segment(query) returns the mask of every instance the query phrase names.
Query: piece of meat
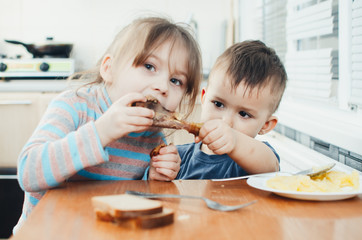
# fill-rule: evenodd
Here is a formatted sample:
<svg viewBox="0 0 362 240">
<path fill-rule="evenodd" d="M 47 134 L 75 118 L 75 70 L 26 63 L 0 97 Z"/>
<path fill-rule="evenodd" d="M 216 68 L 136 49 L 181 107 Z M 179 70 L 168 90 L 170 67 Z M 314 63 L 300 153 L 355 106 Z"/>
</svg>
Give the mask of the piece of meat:
<svg viewBox="0 0 362 240">
<path fill-rule="evenodd" d="M 132 104 L 132 106 L 136 106 L 145 107 L 151 109 L 155 111 L 155 115 L 153 119 L 153 126 L 155 127 L 175 129 L 182 129 L 186 130 L 190 133 L 194 134 L 196 136 L 200 135 L 199 134 L 200 128 L 202 127 L 202 123 L 197 123 L 189 122 L 182 120 L 178 118 L 177 113 L 169 111 L 162 106 L 157 99 L 152 96 L 147 96 L 147 102 L 137 102 Z"/>
<path fill-rule="evenodd" d="M 159 155 L 159 152 L 161 148 L 166 146 L 167 145 L 163 143 L 154 148 L 152 150 L 150 153 L 150 154 L 151 159 L 154 155 L 155 156 Z"/>
</svg>

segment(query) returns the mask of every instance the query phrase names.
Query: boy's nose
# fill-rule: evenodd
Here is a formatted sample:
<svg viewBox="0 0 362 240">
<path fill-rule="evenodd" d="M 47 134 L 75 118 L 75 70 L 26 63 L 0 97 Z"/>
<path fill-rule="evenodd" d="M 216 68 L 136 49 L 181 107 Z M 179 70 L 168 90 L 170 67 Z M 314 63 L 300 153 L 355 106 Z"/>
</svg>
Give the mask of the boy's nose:
<svg viewBox="0 0 362 240">
<path fill-rule="evenodd" d="M 233 118 L 231 114 L 229 113 L 225 113 L 222 118 L 222 120 L 226 123 L 232 128 L 233 126 Z"/>
</svg>

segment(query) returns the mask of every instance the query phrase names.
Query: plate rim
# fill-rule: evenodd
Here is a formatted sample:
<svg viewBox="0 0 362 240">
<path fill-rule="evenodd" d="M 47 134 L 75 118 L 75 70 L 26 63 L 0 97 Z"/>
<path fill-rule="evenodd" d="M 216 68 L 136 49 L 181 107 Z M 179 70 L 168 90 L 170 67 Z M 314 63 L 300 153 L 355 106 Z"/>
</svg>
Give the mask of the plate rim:
<svg viewBox="0 0 362 240">
<path fill-rule="evenodd" d="M 263 185 L 265 185 L 266 181 L 274 176 L 253 176 L 247 179 L 247 184 L 252 187 L 264 191 L 269 192 L 285 197 L 303 200 L 317 200 L 321 201 L 336 200 L 341 200 L 354 197 L 358 195 L 362 194 L 362 178 L 359 179 L 360 183 L 360 189 L 347 192 L 306 192 L 290 191 L 274 189 L 266 186 L 261 186 L 260 187 L 260 183 L 256 184 L 252 181 L 262 181 Z"/>
</svg>

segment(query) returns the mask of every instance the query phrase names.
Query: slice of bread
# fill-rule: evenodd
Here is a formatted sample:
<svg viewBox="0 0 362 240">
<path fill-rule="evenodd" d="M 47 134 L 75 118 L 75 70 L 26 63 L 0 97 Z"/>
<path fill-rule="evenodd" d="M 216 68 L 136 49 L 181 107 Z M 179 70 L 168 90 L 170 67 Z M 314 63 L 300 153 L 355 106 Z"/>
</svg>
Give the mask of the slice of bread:
<svg viewBox="0 0 362 240">
<path fill-rule="evenodd" d="M 141 216 L 136 218 L 136 224 L 138 227 L 147 229 L 152 228 L 164 226 L 171 224 L 174 220 L 174 211 L 171 209 L 167 208 L 163 208 L 163 212 L 159 213 L 148 215 Z"/>
<path fill-rule="evenodd" d="M 119 226 L 130 229 L 134 229 L 138 228 L 147 229 L 155 228 L 165 226 L 173 223 L 174 221 L 174 211 L 171 209 L 165 208 L 164 207 L 163 212 L 154 214 L 139 216 L 139 217 L 123 219 L 116 219 L 114 222 Z"/>
<path fill-rule="evenodd" d="M 105 221 L 112 221 L 125 219 L 130 218 L 135 218 L 140 216 L 161 213 L 163 209 L 161 201 L 155 200 L 146 199 L 141 197 L 134 196 L 127 194 L 122 194 L 119 195 L 96 196 L 92 198 L 92 203 L 98 219 Z"/>
</svg>

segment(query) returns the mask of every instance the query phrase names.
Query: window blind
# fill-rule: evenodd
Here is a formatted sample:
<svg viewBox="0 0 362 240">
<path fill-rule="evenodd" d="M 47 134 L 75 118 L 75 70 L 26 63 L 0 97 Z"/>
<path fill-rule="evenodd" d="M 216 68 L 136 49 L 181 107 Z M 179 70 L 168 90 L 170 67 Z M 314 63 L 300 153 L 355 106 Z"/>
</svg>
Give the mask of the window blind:
<svg viewBox="0 0 362 240">
<path fill-rule="evenodd" d="M 282 0 L 278 1 L 272 0 L 264 0 L 262 10 L 262 17 L 263 21 L 262 26 L 262 38 L 265 43 L 270 47 L 274 48 L 280 58 L 284 62 L 285 58 L 285 54 L 287 50 L 286 37 L 285 39 L 286 33 L 286 4 L 287 0 Z"/>
<path fill-rule="evenodd" d="M 287 40 L 296 40 L 311 37 L 320 36 L 332 33 L 333 29 L 332 4 L 331 0 L 319 3 L 311 4 L 307 7 L 303 7 L 303 2 L 305 5 L 307 1 L 303 1 L 290 0 L 288 3 L 287 30 Z"/>
<path fill-rule="evenodd" d="M 349 104 L 354 105 L 362 106 L 362 0 L 354 0 L 352 4 L 351 25 L 352 25 L 351 34 L 351 63 L 352 61 L 351 68 L 351 72 L 352 70 L 351 76 L 352 80 L 351 85 L 351 95 L 350 99 Z"/>
<path fill-rule="evenodd" d="M 285 95 L 290 95 L 303 98 L 327 100 L 336 97 L 337 89 L 336 81 L 338 78 L 338 52 L 333 43 L 337 31 L 336 23 L 339 23 L 335 18 L 338 12 L 333 10 L 333 1 L 329 0 L 320 2 L 316 1 L 300 0 L 288 0 L 287 6 L 286 29 L 286 39 L 288 47 L 285 59 L 285 65 L 289 80 Z"/>
</svg>

